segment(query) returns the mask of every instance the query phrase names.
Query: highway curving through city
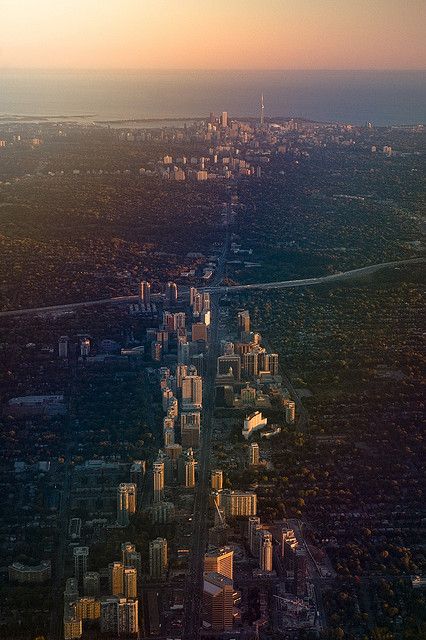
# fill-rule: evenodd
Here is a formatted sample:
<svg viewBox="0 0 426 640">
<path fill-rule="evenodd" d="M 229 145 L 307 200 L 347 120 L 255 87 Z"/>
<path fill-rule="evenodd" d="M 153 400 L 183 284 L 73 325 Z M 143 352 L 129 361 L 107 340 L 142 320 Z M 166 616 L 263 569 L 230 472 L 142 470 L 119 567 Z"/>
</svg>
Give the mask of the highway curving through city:
<svg viewBox="0 0 426 640">
<path fill-rule="evenodd" d="M 231 294 L 253 290 L 262 290 L 292 288 L 324 284 L 349 280 L 359 277 L 371 275 L 381 270 L 411 264 L 419 264 L 425 262 L 425 257 L 420 257 L 397 261 L 380 263 L 329 275 L 310 278 L 242 285 L 230 286 L 211 286 L 198 289 L 202 291 L 220 294 Z M 129 295 L 102 299 L 40 307 L 1 311 L 0 318 L 50 314 L 72 312 L 80 308 L 106 305 L 111 304 L 136 303 L 139 299 L 138 295 Z M 222 269 L 217 268 L 217 273 L 221 273 Z M 215 276 L 215 281 L 221 281 Z"/>
</svg>

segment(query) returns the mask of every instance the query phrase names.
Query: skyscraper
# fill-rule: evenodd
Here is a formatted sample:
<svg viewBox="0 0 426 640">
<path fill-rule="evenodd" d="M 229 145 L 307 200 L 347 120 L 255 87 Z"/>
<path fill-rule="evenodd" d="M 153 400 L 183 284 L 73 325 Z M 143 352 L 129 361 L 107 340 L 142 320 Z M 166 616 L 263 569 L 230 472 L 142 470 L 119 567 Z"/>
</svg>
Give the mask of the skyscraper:
<svg viewBox="0 0 426 640">
<path fill-rule="evenodd" d="M 87 571 L 87 566 L 89 551 L 89 547 L 85 546 L 80 546 L 73 549 L 74 565 L 74 576 L 78 583 L 82 581 L 84 576 Z"/>
<path fill-rule="evenodd" d="M 241 334 L 244 333 L 249 333 L 250 331 L 250 315 L 248 310 L 243 310 L 239 312 L 238 311 L 237 317 L 239 333 Z"/>
<path fill-rule="evenodd" d="M 232 580 L 233 578 L 233 550 L 228 547 L 221 548 L 214 548 L 208 550 L 204 557 L 204 572 L 207 573 L 214 572 L 227 577 Z"/>
<path fill-rule="evenodd" d="M 122 562 L 115 561 L 115 562 L 109 564 L 108 568 L 109 570 L 109 590 L 112 595 L 122 595 L 124 592 L 124 566 Z"/>
<path fill-rule="evenodd" d="M 166 287 L 166 289 L 165 300 L 168 305 L 173 306 L 177 303 L 178 297 L 178 289 L 176 283 L 172 282 L 167 282 Z"/>
<path fill-rule="evenodd" d="M 183 378 L 182 383 L 182 407 L 184 411 L 190 411 L 196 409 L 200 409 L 202 406 L 202 376 L 192 375 Z"/>
<path fill-rule="evenodd" d="M 127 526 L 129 522 L 129 515 L 136 513 L 136 498 L 137 488 L 134 483 L 120 483 L 120 484 L 117 490 L 117 521 L 120 526 Z"/>
<path fill-rule="evenodd" d="M 259 564 L 262 571 L 271 572 L 273 567 L 273 557 L 272 534 L 268 531 L 262 531 L 260 539 L 259 560 Z"/>
<path fill-rule="evenodd" d="M 203 596 L 203 609 L 202 613 L 203 619 L 211 628 L 215 632 L 231 631 L 233 624 L 233 581 L 227 577 L 214 572 L 204 573 Z"/>
<path fill-rule="evenodd" d="M 252 442 L 249 447 L 249 465 L 251 466 L 255 466 L 259 465 L 260 459 L 260 451 L 258 443 L 254 442 Z"/>
<path fill-rule="evenodd" d="M 138 616 L 138 600 L 127 600 L 124 598 L 111 597 L 101 602 L 101 617 L 100 628 L 102 633 L 131 634 L 138 633 L 139 629 Z"/>
<path fill-rule="evenodd" d="M 182 412 L 180 418 L 181 433 L 182 447 L 191 447 L 198 448 L 200 443 L 200 434 L 201 416 L 200 412 Z"/>
<path fill-rule="evenodd" d="M 222 490 L 223 486 L 223 471 L 218 469 L 216 469 L 211 471 L 211 489 L 214 490 L 218 491 Z"/>
<path fill-rule="evenodd" d="M 150 283 L 146 281 L 142 281 L 141 283 L 140 281 L 139 293 L 139 297 L 141 302 L 146 305 L 149 305 L 151 301 L 151 285 Z"/>
<path fill-rule="evenodd" d="M 163 538 L 158 538 L 149 542 L 149 560 L 150 576 L 153 578 L 163 578 L 167 570 L 168 560 L 168 549 L 167 540 Z"/>
<path fill-rule="evenodd" d="M 222 112 L 221 121 L 222 127 L 225 128 L 228 126 L 228 112 L 224 111 Z"/>
<path fill-rule="evenodd" d="M 133 598 L 137 598 L 137 572 L 136 568 L 130 567 L 124 567 L 124 593 L 125 597 L 129 599 Z"/>
<path fill-rule="evenodd" d="M 154 502 L 158 502 L 162 501 L 164 495 L 165 473 L 164 455 L 160 452 L 158 459 L 153 465 L 153 496 Z"/>
<path fill-rule="evenodd" d="M 97 572 L 85 572 L 83 579 L 83 590 L 85 596 L 93 596 L 95 597 L 99 595 L 100 591 L 100 574 Z"/>
<path fill-rule="evenodd" d="M 195 487 L 195 473 L 196 463 L 194 459 L 192 448 L 190 448 L 187 453 L 185 464 L 185 488 L 191 488 Z"/>
</svg>

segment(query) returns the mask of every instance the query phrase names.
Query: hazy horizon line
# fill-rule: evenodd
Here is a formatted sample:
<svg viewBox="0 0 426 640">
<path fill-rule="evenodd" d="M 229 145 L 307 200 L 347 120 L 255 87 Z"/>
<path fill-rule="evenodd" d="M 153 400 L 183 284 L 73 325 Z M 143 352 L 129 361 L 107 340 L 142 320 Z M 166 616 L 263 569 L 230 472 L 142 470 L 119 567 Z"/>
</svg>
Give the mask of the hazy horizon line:
<svg viewBox="0 0 426 640">
<path fill-rule="evenodd" d="M 218 72 L 222 73 L 243 72 L 313 72 L 361 72 L 365 73 L 384 72 L 426 72 L 426 67 L 388 68 L 389 67 L 361 68 L 331 68 L 324 67 L 320 68 L 272 67 L 252 67 L 228 68 L 224 69 L 220 68 L 208 67 L 199 68 L 195 67 L 102 67 L 44 67 L 0 66 L 0 71 L 36 71 L 57 72 L 61 71 L 76 72 L 83 72 L 87 71 L 94 72 L 138 72 L 142 71 L 149 72 Z"/>
</svg>

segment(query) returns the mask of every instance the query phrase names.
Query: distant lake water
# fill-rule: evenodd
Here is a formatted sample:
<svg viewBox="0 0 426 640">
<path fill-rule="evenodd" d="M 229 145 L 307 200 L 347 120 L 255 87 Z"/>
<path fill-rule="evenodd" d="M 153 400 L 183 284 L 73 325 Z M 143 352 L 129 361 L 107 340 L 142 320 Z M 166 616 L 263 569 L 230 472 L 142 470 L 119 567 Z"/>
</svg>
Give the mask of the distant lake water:
<svg viewBox="0 0 426 640">
<path fill-rule="evenodd" d="M 266 116 L 296 116 L 323 121 L 335 121 L 361 124 L 367 121 L 380 125 L 426 123 L 426 71 L 203 71 L 44 71 L 0 70 L 0 115 L 52 116 L 67 117 L 88 116 L 87 120 L 131 120 L 139 118 L 187 118 L 205 116 L 212 111 L 219 113 L 226 109 L 232 116 L 254 116 L 258 114 L 260 93 L 264 92 Z"/>
</svg>

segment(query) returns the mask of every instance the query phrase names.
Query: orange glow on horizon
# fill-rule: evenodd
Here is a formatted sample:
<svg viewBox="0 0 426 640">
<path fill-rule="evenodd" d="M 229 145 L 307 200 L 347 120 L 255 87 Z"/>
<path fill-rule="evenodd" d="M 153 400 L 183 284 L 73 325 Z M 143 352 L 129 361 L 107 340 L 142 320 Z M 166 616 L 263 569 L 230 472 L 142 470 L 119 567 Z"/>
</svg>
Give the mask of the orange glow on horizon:
<svg viewBox="0 0 426 640">
<path fill-rule="evenodd" d="M 424 69 L 426 65 L 426 40 L 423 35 L 426 12 L 424 0 L 324 0 L 239 0 L 204 3 L 194 0 L 64 0 L 57 2 L 49 0 L 0 0 L 2 20 L 2 36 L 0 44 L 0 68 L 146 69 Z"/>
</svg>

